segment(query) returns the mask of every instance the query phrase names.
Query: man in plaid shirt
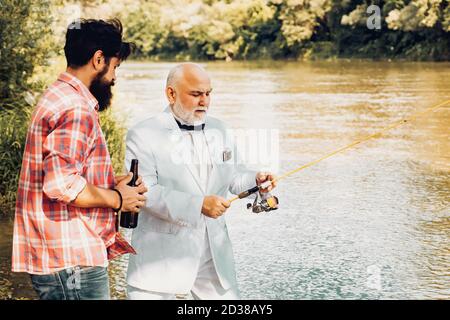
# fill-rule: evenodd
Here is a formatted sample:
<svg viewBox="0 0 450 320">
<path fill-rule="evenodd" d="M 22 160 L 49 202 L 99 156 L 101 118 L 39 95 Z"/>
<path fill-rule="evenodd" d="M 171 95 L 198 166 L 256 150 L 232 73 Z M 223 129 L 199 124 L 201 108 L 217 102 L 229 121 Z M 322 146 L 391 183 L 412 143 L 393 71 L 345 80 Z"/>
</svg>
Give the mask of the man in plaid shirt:
<svg viewBox="0 0 450 320">
<path fill-rule="evenodd" d="M 146 201 L 144 194 L 148 190 L 139 178 L 137 187 L 127 186 L 132 175 L 114 177 L 111 160 L 99 122 L 98 112 L 109 107 L 112 95 L 111 90 L 116 78 L 115 70 L 130 54 L 130 43 L 122 42 L 122 26 L 119 20 L 80 20 L 68 27 L 64 49 L 68 67 L 44 93 L 34 111 L 27 136 L 18 189 L 14 227 L 12 266 L 13 272 L 26 272 L 30 274 L 33 286 L 41 299 L 110 299 L 107 269 L 108 260 L 125 253 L 135 253 L 133 249 L 117 232 L 117 212 L 121 210 L 137 213 Z"/>
</svg>

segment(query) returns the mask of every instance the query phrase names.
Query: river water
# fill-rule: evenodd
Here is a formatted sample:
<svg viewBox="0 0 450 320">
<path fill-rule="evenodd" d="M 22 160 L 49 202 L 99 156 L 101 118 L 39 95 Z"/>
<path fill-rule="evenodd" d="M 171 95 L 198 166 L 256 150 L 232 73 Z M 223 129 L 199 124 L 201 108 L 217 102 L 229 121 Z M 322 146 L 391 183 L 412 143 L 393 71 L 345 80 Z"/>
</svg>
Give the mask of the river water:
<svg viewBox="0 0 450 320">
<path fill-rule="evenodd" d="M 280 210 L 258 215 L 248 213 L 245 200 L 235 201 L 226 214 L 228 227 L 234 250 L 238 280 L 243 299 L 450 299 L 450 111 L 447 107 L 386 133 L 379 138 L 337 155 L 281 181 L 275 193 L 280 199 Z M 270 62 L 205 63 L 213 84 L 211 114 L 224 120 L 231 128 L 250 129 L 273 133 L 277 137 L 275 167 L 281 174 L 373 133 L 390 123 L 450 98 L 450 63 L 425 63 L 348 61 L 328 62 Z M 120 68 L 116 87 L 115 109 L 128 117 L 128 127 L 161 111 L 166 105 L 163 89 L 166 75 L 174 63 L 125 62 Z M 0 226 L 0 298 L 35 298 L 27 277 L 10 273 L 10 259 L 12 223 L 4 220 Z M 113 262 L 110 269 L 112 294 L 117 300 L 125 297 L 126 256 Z"/>
</svg>

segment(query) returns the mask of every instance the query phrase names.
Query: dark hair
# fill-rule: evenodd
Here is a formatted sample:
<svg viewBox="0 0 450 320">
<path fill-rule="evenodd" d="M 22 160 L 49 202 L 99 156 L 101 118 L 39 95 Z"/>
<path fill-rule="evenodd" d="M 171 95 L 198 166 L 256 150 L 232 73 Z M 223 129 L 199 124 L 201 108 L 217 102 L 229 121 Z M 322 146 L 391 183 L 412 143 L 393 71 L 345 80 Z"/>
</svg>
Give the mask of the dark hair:
<svg viewBox="0 0 450 320">
<path fill-rule="evenodd" d="M 131 43 L 122 41 L 122 33 L 123 29 L 120 20 L 116 19 L 108 20 L 80 19 L 71 23 L 67 30 L 64 50 L 68 66 L 74 68 L 83 66 L 87 64 L 97 50 L 101 50 L 105 57 L 107 65 L 112 57 L 116 57 L 122 61 L 126 59 L 130 54 L 133 47 Z"/>
</svg>

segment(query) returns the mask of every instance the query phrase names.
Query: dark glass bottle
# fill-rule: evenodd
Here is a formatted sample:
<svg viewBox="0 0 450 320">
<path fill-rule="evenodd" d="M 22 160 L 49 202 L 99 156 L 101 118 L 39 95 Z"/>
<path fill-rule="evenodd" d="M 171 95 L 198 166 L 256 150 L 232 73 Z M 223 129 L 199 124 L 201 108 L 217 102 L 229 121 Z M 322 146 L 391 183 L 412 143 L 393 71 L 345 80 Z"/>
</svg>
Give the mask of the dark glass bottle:
<svg viewBox="0 0 450 320">
<path fill-rule="evenodd" d="M 121 212 L 120 219 L 120 226 L 124 228 L 135 228 L 137 227 L 138 219 L 138 213 L 126 212 Z M 132 159 L 130 170 L 133 174 L 132 180 L 127 184 L 132 187 L 136 186 L 136 182 L 138 178 L 138 160 L 136 159 Z"/>
</svg>

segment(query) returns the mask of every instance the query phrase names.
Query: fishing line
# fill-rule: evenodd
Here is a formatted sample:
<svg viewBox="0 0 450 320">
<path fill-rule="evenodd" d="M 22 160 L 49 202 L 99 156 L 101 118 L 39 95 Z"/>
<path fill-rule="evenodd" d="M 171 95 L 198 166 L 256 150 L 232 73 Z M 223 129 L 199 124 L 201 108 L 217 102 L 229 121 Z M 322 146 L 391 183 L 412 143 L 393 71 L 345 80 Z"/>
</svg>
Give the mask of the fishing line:
<svg viewBox="0 0 450 320">
<path fill-rule="evenodd" d="M 426 114 L 433 112 L 438 109 L 450 103 L 450 99 L 445 101 L 424 110 L 416 113 L 407 118 L 399 120 L 385 127 L 379 131 L 364 138 L 355 141 L 347 145 L 329 153 L 315 160 L 308 163 L 297 168 L 287 172 L 280 176 L 274 179 L 275 182 L 282 180 L 300 171 L 316 164 L 322 161 L 335 155 L 343 152 L 366 141 L 373 139 L 380 138 L 381 135 L 387 131 L 398 127 L 414 120 Z M 231 202 L 236 201 L 234 200 L 245 198 L 254 193 L 260 190 L 268 187 L 272 183 L 266 182 L 258 186 L 256 186 L 245 191 L 241 193 L 229 200 Z"/>
</svg>

